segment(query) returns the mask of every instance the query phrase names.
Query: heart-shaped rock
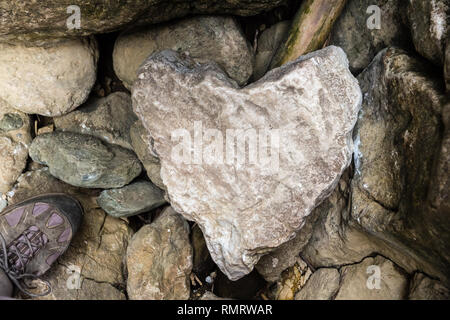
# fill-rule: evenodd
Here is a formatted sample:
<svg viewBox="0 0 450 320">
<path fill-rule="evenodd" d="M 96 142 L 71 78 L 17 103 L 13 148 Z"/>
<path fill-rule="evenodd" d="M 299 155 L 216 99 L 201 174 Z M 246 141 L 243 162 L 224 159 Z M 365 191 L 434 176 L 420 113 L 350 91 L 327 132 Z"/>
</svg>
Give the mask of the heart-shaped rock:
<svg viewBox="0 0 450 320">
<path fill-rule="evenodd" d="M 352 133 L 361 103 L 361 92 L 357 81 L 348 70 L 348 61 L 342 49 L 332 46 L 307 55 L 270 72 L 260 80 L 244 88 L 240 88 L 214 62 L 198 63 L 187 56 L 168 50 L 153 54 L 142 64 L 132 91 L 134 109 L 150 134 L 149 148 L 161 158 L 161 175 L 173 207 L 185 217 L 198 223 L 204 234 L 208 247 L 215 262 L 230 279 L 236 280 L 250 272 L 260 257 L 293 237 L 301 229 L 305 218 L 335 187 L 343 171 L 350 163 L 353 150 Z"/>
</svg>

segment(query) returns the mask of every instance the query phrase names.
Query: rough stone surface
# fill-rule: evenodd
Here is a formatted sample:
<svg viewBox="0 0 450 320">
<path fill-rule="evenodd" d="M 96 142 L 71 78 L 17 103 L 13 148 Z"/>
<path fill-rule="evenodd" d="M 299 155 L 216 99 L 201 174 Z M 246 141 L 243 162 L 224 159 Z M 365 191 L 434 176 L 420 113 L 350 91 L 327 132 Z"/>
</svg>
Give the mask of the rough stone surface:
<svg viewBox="0 0 450 320">
<path fill-rule="evenodd" d="M 126 0 L 122 1 L 98 0 L 88 0 L 78 1 L 74 3 L 63 0 L 56 0 L 44 3 L 27 0 L 19 2 L 12 0 L 4 0 L 0 5 L 0 41 L 19 40 L 26 42 L 47 43 L 50 39 L 64 36 L 87 35 L 98 33 L 106 33 L 123 28 L 139 19 L 139 24 L 163 22 L 191 14 L 211 14 L 215 13 L 251 16 L 274 8 L 287 2 L 286 0 L 240 0 L 236 1 L 226 0 L 198 0 L 194 1 L 190 0 L 175 1 L 167 0 L 157 0 L 149 2 L 148 0 Z M 66 21 L 72 22 L 73 11 L 68 11 L 68 7 L 73 4 L 79 5 L 81 22 L 80 29 L 68 29 Z"/>
<path fill-rule="evenodd" d="M 132 125 L 130 129 L 130 133 L 131 143 L 134 151 L 143 165 L 150 180 L 157 186 L 163 190 L 167 189 L 166 188 L 161 178 L 160 173 L 161 167 L 159 159 L 152 150 L 151 138 L 148 137 L 148 134 L 140 120 L 138 120 Z"/>
<path fill-rule="evenodd" d="M 444 75 L 446 88 L 447 92 L 450 92 L 450 40 L 447 41 L 447 42 L 445 54 L 445 58 Z"/>
<path fill-rule="evenodd" d="M 131 102 L 131 98 L 129 94 L 122 92 L 115 92 L 104 98 L 95 98 L 88 100 L 88 102 L 78 109 L 64 116 L 54 118 L 54 122 L 56 129 L 60 130 L 92 135 L 101 139 L 109 143 L 118 145 L 131 150 L 130 127 L 137 119 L 132 110 Z"/>
<path fill-rule="evenodd" d="M 123 82 L 126 87 L 130 88 L 136 79 L 136 72 L 140 66 L 152 53 L 166 49 L 183 52 L 188 52 L 191 57 L 199 61 L 210 59 L 214 60 L 225 70 L 227 74 L 241 85 L 245 84 L 253 72 L 253 55 L 251 47 L 245 38 L 237 22 L 232 17 L 212 16 L 197 16 L 172 23 L 145 29 L 141 31 L 122 34 L 116 41 L 113 55 L 114 67 L 116 74 Z"/>
<path fill-rule="evenodd" d="M 31 142 L 31 132 L 29 116 L 10 107 L 4 102 L 0 100 L 0 194 L 9 191 L 9 190 L 25 168 L 28 157 L 28 148 Z"/>
<path fill-rule="evenodd" d="M 273 57 L 281 43 L 285 38 L 290 27 L 291 21 L 282 21 L 263 31 L 261 35 L 258 39 L 257 50 L 255 58 L 255 62 L 254 71 L 252 78 L 254 80 L 259 80 L 268 70 Z"/>
<path fill-rule="evenodd" d="M 338 270 L 334 268 L 320 268 L 312 274 L 306 283 L 295 296 L 295 300 L 329 300 L 334 297 L 339 288 L 340 279 L 340 275 Z"/>
<path fill-rule="evenodd" d="M 319 206 L 315 210 L 319 216 L 309 240 L 308 244 L 302 249 L 301 254 L 302 258 L 307 261 L 316 268 L 323 267 L 330 267 L 359 262 L 365 257 L 376 251 L 380 250 L 376 243 L 365 233 L 352 225 L 350 218 L 349 205 L 349 179 L 347 170 L 341 179 L 338 186 L 330 196 Z"/>
<path fill-rule="evenodd" d="M 301 251 L 301 257 L 311 265 L 316 268 L 327 267 L 339 267 L 343 265 L 353 264 L 357 263 L 375 252 L 388 257 L 404 269 L 409 273 L 414 272 L 422 267 L 411 254 L 411 251 L 405 251 L 399 250 L 390 243 L 368 233 L 361 226 L 358 222 L 352 218 L 349 202 L 351 197 L 351 192 L 349 184 L 349 170 L 347 170 L 342 177 L 339 183 L 339 187 L 319 206 L 315 210 L 319 216 L 316 222 L 308 243 Z M 288 251 L 288 254 L 297 254 L 297 247 L 294 252 Z"/>
<path fill-rule="evenodd" d="M 353 148 L 351 136 L 361 101 L 361 93 L 357 83 L 349 71 L 344 51 L 336 47 L 327 47 L 270 72 L 258 82 L 241 89 L 214 63 L 201 64 L 173 51 L 165 51 L 152 55 L 140 69 L 133 90 L 133 108 L 154 140 L 153 146 L 161 161 L 161 176 L 166 186 L 172 206 L 190 220 L 196 221 L 201 227 L 214 260 L 228 277 L 235 280 L 250 272 L 261 256 L 294 237 L 295 233 L 303 226 L 305 217 L 333 190 L 345 168 L 349 165 Z M 186 164 L 172 154 L 172 148 L 179 149 L 181 142 L 171 140 L 175 128 L 181 130 L 187 141 L 194 127 L 194 122 L 203 127 L 217 129 L 226 140 L 226 129 L 258 130 L 276 129 L 280 136 L 279 157 L 273 156 L 269 161 L 237 162 L 228 154 L 228 160 L 216 157 L 217 162 L 210 162 L 211 157 L 222 144 L 214 142 L 218 137 L 204 141 L 205 161 L 201 166 L 196 158 Z M 230 143 L 233 147 L 235 141 L 229 134 Z M 278 160 L 278 168 L 270 160 Z M 183 156 L 191 158 L 187 151 Z"/>
<path fill-rule="evenodd" d="M 443 109 L 444 97 L 441 93 L 442 79 L 435 79 L 427 73 L 427 68 L 423 61 L 410 57 L 402 50 L 390 48 L 379 53 L 370 67 L 358 77 L 364 97 L 363 104 L 355 132 L 355 175 L 352 181 L 352 219 L 367 232 L 388 244 L 392 253 L 386 255 L 391 259 L 410 272 L 397 258 L 403 255 L 411 257 L 409 265 L 416 264 L 419 270 L 440 278 L 448 278 L 450 267 L 450 232 L 450 210 L 448 210 L 448 187 L 449 183 L 448 170 L 448 123 L 441 123 L 448 118 Z"/>
<path fill-rule="evenodd" d="M 96 67 L 98 56 L 98 51 L 95 38 L 70 40 L 48 47 L 26 47 L 22 45 L 10 45 L 0 42 L 0 97 L 14 108 L 27 113 L 48 116 L 56 116 L 68 113 L 85 102 L 96 79 Z"/>
<path fill-rule="evenodd" d="M 125 280 L 123 274 L 123 259 L 125 255 L 128 242 L 133 234 L 126 220 L 115 219 L 106 215 L 96 204 L 95 195 L 91 194 L 90 190 L 75 188 L 55 178 L 45 169 L 27 172 L 22 175 L 13 189 L 8 194 L 8 200 L 11 205 L 43 193 L 68 193 L 75 197 L 82 203 L 85 213 L 81 227 L 75 236 L 68 250 L 42 278 L 51 282 L 53 291 L 50 295 L 39 299 L 66 300 L 126 299 L 123 290 L 125 286 Z M 76 286 L 76 282 L 72 272 L 80 272 L 80 287 Z M 36 292 L 43 292 L 46 288 L 41 282 L 37 282 Z M 68 288 L 67 283 L 73 284 L 72 289 Z"/>
<path fill-rule="evenodd" d="M 395 45 L 401 46 L 409 41 L 409 32 L 403 23 L 402 15 L 404 8 L 401 4 L 402 0 L 348 0 L 344 9 L 334 26 L 331 34 L 330 43 L 341 47 L 347 54 L 351 71 L 358 73 L 368 66 L 378 52 L 388 46 Z M 366 12 L 370 5 L 377 5 L 380 9 L 380 29 L 368 29 L 367 22 L 371 15 Z"/>
<path fill-rule="evenodd" d="M 444 61 L 444 55 L 446 42 L 448 38 L 448 18 L 450 15 L 450 1 L 446 0 L 409 0 L 407 8 L 407 14 L 413 40 L 414 45 L 416 49 L 421 55 L 438 65 L 443 65 Z"/>
<path fill-rule="evenodd" d="M 284 271 L 281 277 L 280 281 L 278 281 L 275 287 L 274 298 L 277 300 L 294 300 L 296 293 L 306 284 L 312 273 L 311 269 L 307 265 L 304 261 L 299 258 L 298 257 L 296 263 L 291 267 Z"/>
<path fill-rule="evenodd" d="M 52 175 L 65 182 L 75 186 L 90 188 L 119 188 L 129 183 L 140 174 L 142 169 L 138 159 L 133 152 L 115 145 L 110 145 L 92 136 L 68 132 L 54 132 L 40 135 L 33 140 L 29 152 L 32 159 L 37 162 L 44 164 L 48 166 Z"/>
<path fill-rule="evenodd" d="M 152 224 L 143 226 L 133 237 L 128 248 L 126 260 L 128 271 L 127 291 L 130 299 L 141 300 L 171 300 L 175 299 L 179 300 L 188 299 L 190 295 L 190 285 L 189 278 L 192 268 L 192 249 L 189 240 L 189 227 L 186 221 L 169 206 Z"/>
<path fill-rule="evenodd" d="M 446 287 L 440 282 L 436 280 L 432 279 L 428 277 L 422 273 L 416 273 L 412 279 L 410 285 L 410 291 L 407 299 L 414 300 L 450 300 L 450 290 Z"/>
<path fill-rule="evenodd" d="M 313 233 L 315 223 L 319 216 L 322 203 L 318 208 L 314 209 L 312 213 L 306 218 L 304 226 L 300 230 L 293 239 L 281 245 L 273 251 L 261 258 L 255 268 L 257 269 L 258 273 L 262 275 L 266 281 L 271 282 L 279 280 L 283 271 L 292 266 L 298 261 L 299 254 L 307 244 Z M 327 200 L 323 201 L 327 203 Z"/>
<path fill-rule="evenodd" d="M 138 181 L 124 187 L 117 189 L 104 190 L 100 195 L 97 200 L 100 207 L 113 217 L 126 217 L 147 212 L 164 204 L 165 203 L 164 196 L 164 192 L 148 181 Z"/>
<path fill-rule="evenodd" d="M 336 300 L 401 300 L 405 299 L 407 295 L 408 285 L 407 275 L 403 272 L 395 265 L 390 261 L 380 256 L 374 258 L 370 257 L 365 259 L 359 264 L 345 266 L 340 269 L 341 278 L 339 291 L 336 296 Z M 376 276 L 375 272 L 370 268 L 371 266 L 379 267 L 380 275 L 379 289 L 372 286 L 377 284 L 371 281 L 370 276 Z"/>
</svg>

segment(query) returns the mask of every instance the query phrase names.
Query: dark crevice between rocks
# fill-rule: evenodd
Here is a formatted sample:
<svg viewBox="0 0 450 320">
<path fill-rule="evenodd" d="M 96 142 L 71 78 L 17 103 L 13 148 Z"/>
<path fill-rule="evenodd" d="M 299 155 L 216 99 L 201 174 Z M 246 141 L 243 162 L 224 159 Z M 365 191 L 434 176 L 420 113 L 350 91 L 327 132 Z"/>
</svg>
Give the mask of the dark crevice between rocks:
<svg viewBox="0 0 450 320">
<path fill-rule="evenodd" d="M 151 211 L 137 215 L 128 217 L 129 225 L 133 232 L 137 232 L 141 227 L 147 224 L 151 224 L 164 210 L 166 208 L 170 205 L 167 204 L 160 207 L 151 210 Z"/>
<path fill-rule="evenodd" d="M 256 50 L 257 39 L 261 32 L 275 24 L 281 21 L 286 20 L 292 20 L 295 14 L 300 7 L 302 1 L 294 0 L 288 0 L 285 5 L 276 8 L 267 12 L 262 13 L 254 16 L 246 17 L 235 17 L 241 26 L 244 34 L 247 39 L 252 45 L 254 50 Z"/>
<path fill-rule="evenodd" d="M 391 207 L 381 201 L 377 199 L 373 196 L 366 190 L 357 186 L 358 190 L 360 190 L 369 200 L 374 202 L 381 206 L 384 209 L 393 213 L 397 213 L 399 212 L 399 208 L 397 207 Z"/>
<path fill-rule="evenodd" d="M 214 289 L 213 293 L 220 297 L 227 298 L 237 299 L 242 300 L 260 300 L 262 299 L 261 295 L 265 290 L 268 284 L 262 277 L 255 269 L 250 273 L 242 278 L 236 281 L 232 281 L 228 279 L 226 275 L 224 274 L 218 269 L 217 272 L 217 276 L 214 283 Z"/>
<path fill-rule="evenodd" d="M 124 92 L 129 93 L 129 92 L 115 73 L 113 65 L 113 58 L 112 56 L 115 42 L 120 33 L 118 32 L 109 33 L 96 35 L 99 49 L 99 58 L 97 66 L 97 79 L 91 94 L 100 97 L 104 97 L 114 92 Z"/>
</svg>

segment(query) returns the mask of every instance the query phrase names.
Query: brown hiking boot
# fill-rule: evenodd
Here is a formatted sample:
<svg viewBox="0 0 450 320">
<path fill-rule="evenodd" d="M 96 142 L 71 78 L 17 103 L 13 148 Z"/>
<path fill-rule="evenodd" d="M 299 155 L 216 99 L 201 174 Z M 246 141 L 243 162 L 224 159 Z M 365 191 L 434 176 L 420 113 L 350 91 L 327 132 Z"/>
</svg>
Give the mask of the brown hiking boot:
<svg viewBox="0 0 450 320">
<path fill-rule="evenodd" d="M 51 266 L 67 249 L 73 236 L 78 229 L 82 220 L 83 210 L 79 202 L 70 196 L 62 194 L 51 194 L 35 197 L 5 209 L 0 215 L 0 267 L 14 284 L 23 292 L 31 296 L 36 296 L 24 288 L 31 288 L 23 281 L 37 278 L 46 272 Z M 48 295 L 51 291 L 51 287 L 47 281 L 48 291 L 41 295 Z"/>
</svg>

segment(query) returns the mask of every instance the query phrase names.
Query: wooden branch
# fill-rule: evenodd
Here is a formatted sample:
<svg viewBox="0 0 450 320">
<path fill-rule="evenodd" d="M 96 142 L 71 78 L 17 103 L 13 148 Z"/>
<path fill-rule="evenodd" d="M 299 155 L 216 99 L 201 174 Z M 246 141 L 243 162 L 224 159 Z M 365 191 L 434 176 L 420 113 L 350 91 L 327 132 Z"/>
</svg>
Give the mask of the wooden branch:
<svg viewBox="0 0 450 320">
<path fill-rule="evenodd" d="M 294 60 L 303 55 L 316 50 L 321 49 L 324 45 L 330 33 L 334 23 L 336 21 L 345 5 L 346 0 L 305 0 L 302 4 L 293 21 L 287 40 L 281 45 L 273 59 L 271 65 L 271 69 L 277 67 Z"/>
</svg>

